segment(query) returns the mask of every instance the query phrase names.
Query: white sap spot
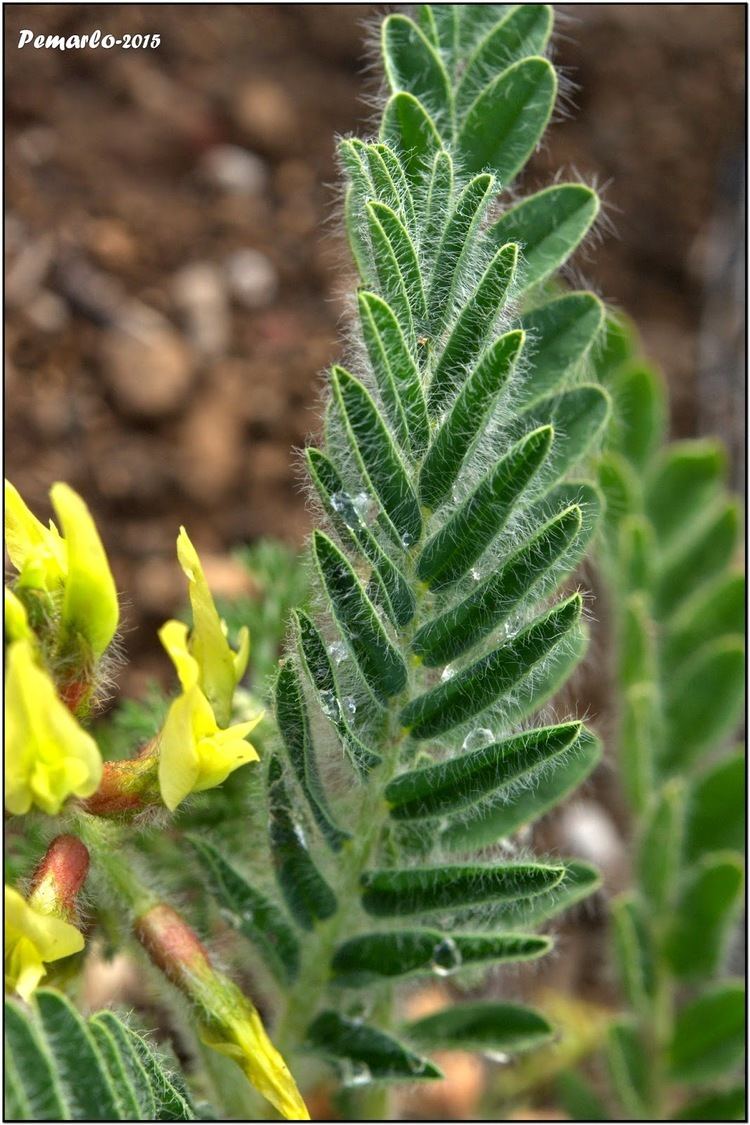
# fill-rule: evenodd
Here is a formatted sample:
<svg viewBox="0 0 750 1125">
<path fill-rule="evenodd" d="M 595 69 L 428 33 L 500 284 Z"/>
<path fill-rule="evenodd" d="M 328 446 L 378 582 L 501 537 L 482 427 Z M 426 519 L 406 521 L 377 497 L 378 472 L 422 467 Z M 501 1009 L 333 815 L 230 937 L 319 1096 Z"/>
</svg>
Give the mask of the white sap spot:
<svg viewBox="0 0 750 1125">
<path fill-rule="evenodd" d="M 431 964 L 431 968 L 436 975 L 446 977 L 457 971 L 462 965 L 462 956 L 455 942 L 449 936 L 439 942 L 433 949 Z"/>
<path fill-rule="evenodd" d="M 477 728 L 468 733 L 461 747 L 465 751 L 477 750 L 494 743 L 494 732 L 488 728 Z"/>
<path fill-rule="evenodd" d="M 508 1064 L 511 1060 L 509 1055 L 503 1052 L 489 1050 L 482 1053 L 488 1061 L 502 1065 Z"/>
<path fill-rule="evenodd" d="M 347 659 L 348 653 L 346 646 L 343 642 L 338 641 L 333 643 L 327 648 L 328 653 L 337 665 L 340 665 L 343 661 Z"/>
<path fill-rule="evenodd" d="M 446 665 L 441 674 L 441 681 L 445 682 L 450 679 L 455 675 L 455 669 L 450 665 Z"/>
<path fill-rule="evenodd" d="M 341 1072 L 342 1084 L 346 1087 L 358 1087 L 369 1083 L 372 1078 L 371 1072 L 367 1064 L 358 1060 L 348 1059 L 341 1060 Z"/>
<path fill-rule="evenodd" d="M 352 717 L 356 714 L 357 709 L 357 705 L 355 699 L 351 696 L 346 696 L 344 699 L 344 705 L 349 715 Z"/>
<path fill-rule="evenodd" d="M 306 842 L 304 831 L 299 824 L 294 824 L 294 833 L 299 843 L 305 848 L 307 847 Z"/>
<path fill-rule="evenodd" d="M 336 492 L 331 495 L 331 504 L 334 510 L 340 513 L 346 510 L 346 508 L 351 502 L 350 497 L 344 492 Z"/>
<path fill-rule="evenodd" d="M 479 581 L 481 577 L 481 573 L 478 567 L 472 567 L 470 573 L 472 578 L 475 582 Z"/>
</svg>

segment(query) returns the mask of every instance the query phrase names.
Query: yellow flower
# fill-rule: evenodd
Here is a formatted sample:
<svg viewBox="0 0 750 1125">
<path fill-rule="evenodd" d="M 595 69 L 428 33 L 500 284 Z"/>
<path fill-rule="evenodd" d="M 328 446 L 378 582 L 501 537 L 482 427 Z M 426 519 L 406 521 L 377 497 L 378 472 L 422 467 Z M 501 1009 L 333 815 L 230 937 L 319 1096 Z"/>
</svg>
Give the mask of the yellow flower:
<svg viewBox="0 0 750 1125">
<path fill-rule="evenodd" d="M 101 756 L 94 740 L 80 725 L 58 696 L 51 678 L 37 663 L 31 641 L 15 640 L 8 648 L 5 711 L 6 736 L 5 779 L 5 806 L 13 814 L 27 813 L 33 803 L 50 815 L 56 815 L 67 798 L 73 794 L 80 797 L 92 796 L 99 784 L 102 772 Z"/>
<path fill-rule="evenodd" d="M 186 676 L 190 684 L 197 682 L 210 703 L 220 724 L 225 727 L 230 721 L 234 690 L 246 669 L 249 655 L 250 643 L 248 629 L 243 627 L 239 635 L 239 647 L 236 653 L 231 648 L 226 637 L 226 628 L 219 615 L 205 577 L 199 557 L 188 536 L 185 527 L 181 527 L 177 542 L 178 559 L 187 579 L 193 619 L 193 627 L 189 634 L 185 627 L 174 621 L 168 622 L 162 631 L 162 640 L 177 668 L 183 687 L 187 687 Z M 195 670 L 188 664 L 187 656 L 195 662 Z"/>
<path fill-rule="evenodd" d="M 53 521 L 47 529 L 30 511 L 15 488 L 6 480 L 5 491 L 7 548 L 12 563 L 18 572 L 18 587 L 45 591 L 49 594 L 61 594 L 61 621 L 64 632 L 85 637 L 95 657 L 100 656 L 112 640 L 119 621 L 119 609 L 115 585 L 101 541 L 90 513 L 84 501 L 67 485 L 57 482 L 50 491 L 51 500 L 62 529 L 62 536 Z"/>
<path fill-rule="evenodd" d="M 84 949 L 84 940 L 82 934 L 74 925 L 39 909 L 29 903 L 14 889 L 6 885 L 4 893 L 5 923 L 5 987 L 20 994 L 27 1001 L 46 972 L 45 963 L 58 960 Z"/>
<path fill-rule="evenodd" d="M 159 781 L 162 798 L 167 808 L 173 811 L 190 793 L 203 791 L 221 784 L 233 770 L 248 762 L 258 760 L 257 750 L 244 739 L 262 719 L 262 711 L 248 721 L 236 724 L 226 729 L 220 729 L 209 701 L 197 685 L 193 683 L 171 705 L 159 740 Z"/>
<path fill-rule="evenodd" d="M 310 1115 L 286 1063 L 269 1038 L 258 1013 L 248 1000 L 237 991 L 232 1008 L 210 1024 L 204 1024 L 201 1029 L 201 1038 L 207 1045 L 237 1062 L 250 1082 L 287 1120 L 310 1120 Z"/>
<path fill-rule="evenodd" d="M 34 635 L 29 624 L 26 609 L 20 600 L 8 586 L 4 588 L 4 618 L 6 635 L 9 641 L 25 639 L 33 642 Z"/>
</svg>

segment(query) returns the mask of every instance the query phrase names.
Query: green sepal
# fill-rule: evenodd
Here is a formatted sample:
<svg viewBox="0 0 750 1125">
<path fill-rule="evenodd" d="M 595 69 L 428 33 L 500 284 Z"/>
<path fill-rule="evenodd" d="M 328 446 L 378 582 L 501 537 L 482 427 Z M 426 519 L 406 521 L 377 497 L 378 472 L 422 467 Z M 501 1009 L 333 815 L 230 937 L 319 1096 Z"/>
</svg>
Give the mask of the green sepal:
<svg viewBox="0 0 750 1125">
<path fill-rule="evenodd" d="M 538 1012 L 519 1005 L 486 1001 L 478 1001 L 471 1003 L 458 1003 L 405 1025 L 404 1032 L 409 1040 L 429 1049 L 453 1049 L 483 1051 L 501 1051 L 515 1054 L 537 1047 L 550 1038 L 553 1030 L 548 1021 Z"/>
<path fill-rule="evenodd" d="M 491 169 L 497 176 L 505 190 L 533 151 L 548 123 L 556 98 L 557 80 L 554 68 L 543 58 L 531 57 L 513 64 L 496 77 L 482 90 L 466 113 L 457 139 L 457 151 L 465 172 L 469 174 Z"/>
<path fill-rule="evenodd" d="M 442 1078 L 442 1072 L 427 1059 L 417 1055 L 390 1035 L 360 1022 L 348 1019 L 333 1011 L 325 1011 L 316 1017 L 306 1032 L 306 1044 L 309 1049 L 339 1065 L 344 1082 L 360 1084 L 383 1080 L 405 1080 L 409 1082 Z"/>
<path fill-rule="evenodd" d="M 733 922 L 741 905 L 743 882 L 743 866 L 741 856 L 733 853 L 716 853 L 705 857 L 693 865 L 683 886 L 665 942 L 665 953 L 676 977 L 687 980 L 698 980 L 709 976 L 720 968 Z"/>
<path fill-rule="evenodd" d="M 540 598 L 563 578 L 561 561 L 571 561 L 571 548 L 581 533 L 582 515 L 580 507 L 572 506 L 541 527 L 536 534 L 524 543 L 487 579 L 479 584 L 472 593 L 457 605 L 421 627 L 414 637 L 411 648 L 428 667 L 447 663 L 473 647 L 505 621 L 521 602 L 533 592 L 535 597 Z"/>
<path fill-rule="evenodd" d="M 340 829 L 334 822 L 319 775 L 305 699 L 296 666 L 291 658 L 287 658 L 280 667 L 275 686 L 275 712 L 280 735 L 293 772 L 310 808 L 314 819 L 328 845 L 335 851 L 339 851 L 351 834 Z"/>
<path fill-rule="evenodd" d="M 398 542 L 407 547 L 421 537 L 422 521 L 418 501 L 412 489 L 407 471 L 391 439 L 387 428 L 370 394 L 360 382 L 342 368 L 334 367 L 332 371 L 332 388 L 346 426 L 352 448 L 364 477 L 380 501 Z"/>
<path fill-rule="evenodd" d="M 563 295 L 525 313 L 520 320 L 527 337 L 528 371 L 518 387 L 519 405 L 527 405 L 538 398 L 561 389 L 571 370 L 583 361 L 600 333 L 604 318 L 604 308 L 600 300 L 589 292 L 577 292 Z"/>
<path fill-rule="evenodd" d="M 459 374 L 474 363 L 493 329 L 514 280 L 518 261 L 518 246 L 511 243 L 500 248 L 493 257 L 471 295 L 467 300 L 459 314 L 436 366 L 428 392 L 428 410 L 433 417 L 438 416 L 444 408 L 446 401 L 458 387 Z"/>
<path fill-rule="evenodd" d="M 745 988 L 741 981 L 725 981 L 687 1003 L 677 1015 L 669 1054 L 670 1072 L 675 1080 L 690 1083 L 701 1083 L 717 1079 L 740 1065 L 745 1050 Z"/>
<path fill-rule="evenodd" d="M 568 752 L 581 733 L 582 725 L 579 721 L 528 731 L 501 742 L 495 742 L 474 752 L 464 753 L 433 766 L 400 774 L 385 788 L 385 798 L 389 805 L 391 817 L 399 820 L 432 817 L 461 808 L 492 793 L 512 788 L 543 773 L 549 764 Z"/>
<path fill-rule="evenodd" d="M 336 620 L 368 686 L 378 700 L 385 702 L 404 688 L 407 678 L 406 668 L 400 655 L 389 639 L 372 604 L 348 561 L 331 540 L 321 532 L 316 531 L 313 536 L 313 552 Z"/>
<path fill-rule="evenodd" d="M 419 492 L 422 502 L 433 511 L 444 501 L 457 477 L 468 453 L 483 432 L 500 393 L 507 384 L 524 343 L 524 332 L 515 330 L 501 336 L 488 347 L 469 376 L 433 438 L 419 473 Z"/>
<path fill-rule="evenodd" d="M 481 934 L 444 934 L 438 930 L 402 930 L 364 934 L 350 939 L 337 948 L 332 959 L 333 982 L 348 987 L 365 987 L 388 980 L 419 974 L 449 975 L 463 968 L 520 962 L 538 958 L 548 952 L 552 944 L 548 937 L 513 933 Z"/>
<path fill-rule="evenodd" d="M 283 983 L 291 983 L 297 977 L 300 957 L 299 942 L 279 907 L 253 887 L 220 853 L 208 840 L 191 834 L 187 838 L 194 850 L 207 879 L 207 888 L 216 900 L 224 919 L 256 947 L 275 977 Z"/>
<path fill-rule="evenodd" d="M 496 866 L 474 864 L 398 870 L 386 869 L 367 872 L 361 877 L 362 903 L 367 913 L 377 916 L 399 916 L 448 910 L 485 902 L 515 902 L 541 894 L 558 885 L 565 875 L 565 867 L 542 864 L 507 864 Z"/>
<path fill-rule="evenodd" d="M 316 866 L 309 852 L 302 828 L 293 818 L 288 794 L 284 783 L 282 767 L 277 757 L 273 756 L 269 762 L 268 785 L 270 823 L 269 832 L 272 862 L 278 883 L 293 919 L 305 930 L 312 930 L 317 922 L 331 917 L 337 910 L 336 896 Z"/>
<path fill-rule="evenodd" d="M 539 616 L 510 640 L 443 683 L 410 702 L 401 713 L 401 723 L 416 740 L 441 734 L 479 714 L 516 686 L 539 663 L 564 641 L 567 634 L 579 621 L 582 609 L 582 598 L 577 593 Z"/>
<path fill-rule="evenodd" d="M 432 589 L 438 589 L 454 583 L 464 576 L 501 531 L 522 494 L 547 458 L 553 442 L 553 429 L 549 426 L 541 426 L 522 437 L 482 480 L 451 517 L 426 543 L 417 560 L 416 572 L 419 579 Z"/>
<path fill-rule="evenodd" d="M 511 241 L 519 244 L 522 256 L 519 271 L 520 290 L 524 291 L 545 279 L 568 259 L 590 228 L 599 211 L 599 200 L 596 192 L 582 184 L 562 184 L 549 187 L 524 200 L 504 213 L 489 229 L 489 238 L 496 246 Z"/>
</svg>

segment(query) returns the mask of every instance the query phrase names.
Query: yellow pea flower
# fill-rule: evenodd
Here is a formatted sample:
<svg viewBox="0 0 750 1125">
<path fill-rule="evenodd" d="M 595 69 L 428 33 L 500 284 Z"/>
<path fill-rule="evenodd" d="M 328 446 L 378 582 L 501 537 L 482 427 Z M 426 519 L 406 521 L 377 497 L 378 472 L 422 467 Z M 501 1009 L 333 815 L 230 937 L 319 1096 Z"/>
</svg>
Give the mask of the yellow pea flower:
<svg viewBox="0 0 750 1125">
<path fill-rule="evenodd" d="M 240 631 L 238 651 L 234 652 L 227 641 L 226 628 L 219 616 L 198 555 L 183 526 L 177 540 L 178 560 L 188 580 L 188 589 L 193 619 L 193 627 L 189 634 L 177 634 L 177 622 L 168 622 L 171 632 L 162 638 L 182 680 L 179 661 L 184 659 L 184 650 L 196 661 L 199 686 L 209 701 L 220 724 L 225 727 L 230 721 L 234 690 L 246 669 L 250 650 L 249 632 L 245 627 Z M 167 639 L 178 646 L 174 650 L 167 646 Z"/>
<path fill-rule="evenodd" d="M 249 762 L 258 760 L 257 750 L 244 739 L 262 719 L 262 711 L 247 721 L 222 729 L 218 725 L 211 705 L 199 687 L 193 683 L 171 704 L 159 741 L 159 784 L 163 802 L 171 812 L 191 793 L 205 790 L 219 785 L 237 768 Z"/>
<path fill-rule="evenodd" d="M 61 594 L 61 622 L 64 631 L 85 638 L 95 657 L 100 656 L 112 640 L 119 621 L 119 609 L 115 585 L 103 546 L 90 513 L 84 501 L 67 484 L 55 483 L 50 491 L 51 500 L 62 529 L 62 535 L 53 521 L 46 528 L 30 511 L 13 485 L 5 481 L 5 527 L 7 548 L 12 563 L 18 572 L 18 588 L 41 590 L 53 595 Z"/>
<path fill-rule="evenodd" d="M 257 1011 L 244 996 L 237 992 L 232 1009 L 223 1013 L 223 1018 L 202 1026 L 200 1034 L 204 1043 L 216 1051 L 233 1059 L 240 1067 L 250 1083 L 273 1105 L 284 1118 L 291 1120 L 310 1120 L 310 1115 L 294 1080 L 283 1058 L 269 1038 Z"/>
<path fill-rule="evenodd" d="M 5 806 L 12 814 L 25 814 L 34 804 L 50 815 L 56 815 L 69 796 L 89 797 L 97 790 L 102 774 L 102 761 L 96 742 L 80 725 L 59 697 L 51 678 L 37 663 L 31 641 L 20 639 L 8 647 L 5 710 L 6 736 L 5 776 Z"/>
<path fill-rule="evenodd" d="M 26 609 L 20 600 L 8 586 L 4 588 L 4 619 L 6 635 L 9 641 L 22 640 L 34 641 L 34 635 L 29 623 Z"/>
<path fill-rule="evenodd" d="M 4 891 L 5 927 L 5 984 L 7 989 L 16 992 L 27 1001 L 46 973 L 45 964 L 66 957 L 83 949 L 84 945 L 83 935 L 74 925 L 27 902 L 18 891 L 6 885 Z"/>
</svg>

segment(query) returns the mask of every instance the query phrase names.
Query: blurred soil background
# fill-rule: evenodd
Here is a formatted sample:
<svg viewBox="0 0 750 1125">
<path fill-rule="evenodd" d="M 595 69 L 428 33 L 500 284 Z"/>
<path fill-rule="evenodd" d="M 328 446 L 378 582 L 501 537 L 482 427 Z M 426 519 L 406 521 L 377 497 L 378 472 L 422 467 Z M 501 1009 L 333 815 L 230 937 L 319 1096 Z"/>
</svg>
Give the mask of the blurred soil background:
<svg viewBox="0 0 750 1125">
<path fill-rule="evenodd" d="M 97 517 L 126 605 L 125 648 L 132 663 L 120 679 L 126 694 L 139 694 L 152 676 L 168 684 L 171 671 L 156 642 L 156 629 L 183 600 L 184 585 L 173 554 L 177 528 L 184 523 L 206 559 L 211 583 L 224 595 L 246 593 L 247 575 L 228 552 L 266 535 L 300 546 L 310 525 L 294 448 L 317 432 L 321 371 L 338 355 L 337 331 L 353 281 L 336 212 L 334 134 L 366 130 L 376 86 L 367 45 L 383 7 L 370 5 L 22 5 L 6 6 L 6 470 L 37 514 L 48 515 L 47 489 L 64 478 L 85 496 Z M 632 315 L 670 383 L 675 436 L 717 433 L 729 443 L 735 485 L 743 481 L 744 357 L 744 5 L 560 5 L 554 54 L 568 78 L 565 107 L 519 186 L 524 195 L 545 185 L 558 168 L 599 185 L 607 204 L 599 238 L 579 254 L 571 275 Z M 622 818 L 606 768 L 590 795 L 576 801 L 537 842 L 596 860 L 615 889 L 623 876 Z M 558 996 L 611 998 L 602 945 L 603 911 L 594 899 L 568 928 L 552 977 Z M 482 1066 L 461 1055 L 455 1081 L 403 1110 L 413 1116 L 473 1117 Z M 17 50 L 20 28 L 46 34 L 160 34 L 158 49 Z M 596 636 L 583 695 L 600 711 L 604 641 Z M 595 1026 L 595 1014 L 572 1009 L 560 1019 Z"/>
</svg>

